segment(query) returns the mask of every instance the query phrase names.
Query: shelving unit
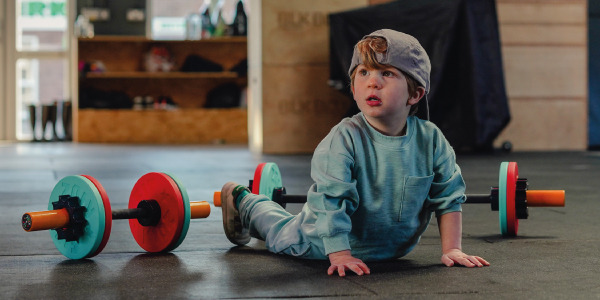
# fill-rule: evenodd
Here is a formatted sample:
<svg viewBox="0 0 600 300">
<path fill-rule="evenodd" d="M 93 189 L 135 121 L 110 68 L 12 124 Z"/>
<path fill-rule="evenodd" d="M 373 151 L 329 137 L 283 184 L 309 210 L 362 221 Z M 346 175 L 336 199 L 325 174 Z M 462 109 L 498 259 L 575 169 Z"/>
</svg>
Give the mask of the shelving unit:
<svg viewBox="0 0 600 300">
<path fill-rule="evenodd" d="M 171 97 L 179 108 L 170 110 L 97 109 L 93 108 L 77 109 L 74 132 L 74 140 L 80 142 L 123 143 L 228 143 L 243 144 L 248 142 L 247 113 L 246 108 L 211 109 L 203 108 L 209 91 L 222 84 L 233 82 L 241 88 L 247 85 L 246 75 L 241 76 L 230 70 L 247 57 L 247 39 L 243 37 L 231 37 L 192 41 L 172 41 L 150 40 L 143 37 L 113 36 L 100 36 L 90 39 L 77 39 L 77 62 L 88 62 L 101 61 L 106 71 L 81 74 L 77 82 L 78 89 L 91 88 L 107 92 L 122 92 L 132 99 L 136 96 Z M 165 47 L 173 58 L 173 72 L 144 72 L 144 57 L 153 46 Z M 223 72 L 179 72 L 188 55 L 196 55 L 219 64 L 223 67 Z"/>
<path fill-rule="evenodd" d="M 234 79 L 238 77 L 237 73 L 233 72 L 206 72 L 202 73 L 198 72 L 151 72 L 153 73 L 134 71 L 128 72 L 122 71 L 124 72 L 113 72 L 91 73 L 86 74 L 85 77 L 89 79 L 100 78 L 119 78 L 124 79 L 128 78 L 133 79 L 154 78 L 187 79 L 200 79 L 221 78 L 225 78 Z"/>
</svg>

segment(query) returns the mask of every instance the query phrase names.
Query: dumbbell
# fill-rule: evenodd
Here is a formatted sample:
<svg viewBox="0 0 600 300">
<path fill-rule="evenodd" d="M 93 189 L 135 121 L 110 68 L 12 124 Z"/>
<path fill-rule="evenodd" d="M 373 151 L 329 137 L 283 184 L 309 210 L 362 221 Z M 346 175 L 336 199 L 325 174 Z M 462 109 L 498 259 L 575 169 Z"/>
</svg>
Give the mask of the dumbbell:
<svg viewBox="0 0 600 300">
<path fill-rule="evenodd" d="M 528 190 L 528 184 L 527 179 L 518 177 L 518 167 L 516 162 L 502 162 L 500 166 L 498 187 L 492 187 L 490 194 L 467 194 L 466 203 L 482 204 L 481 203 L 491 204 L 492 211 L 499 211 L 499 220 L 501 235 L 506 236 L 516 236 L 518 231 L 518 219 L 528 219 L 528 207 L 542 207 L 565 206 L 565 190 Z M 275 163 L 262 163 L 256 168 L 253 179 L 249 181 L 249 187 L 252 193 L 266 195 L 273 201 L 285 208 L 287 203 L 304 203 L 308 200 L 306 195 L 288 195 L 282 183 L 281 174 L 278 167 Z M 221 206 L 220 198 L 215 196 L 215 206 Z"/>
<path fill-rule="evenodd" d="M 128 219 L 131 231 L 138 245 L 145 250 L 152 253 L 172 251 L 182 243 L 187 233 L 191 219 L 208 217 L 210 213 L 210 204 L 204 201 L 190 202 L 186 190 L 176 178 L 168 174 L 154 172 L 143 175 L 135 184 L 130 195 L 128 209 L 112 210 L 105 190 L 96 179 L 88 175 L 68 176 L 60 180 L 55 186 L 51 193 L 47 211 L 25 213 L 22 217 L 22 228 L 27 231 L 49 230 L 52 239 L 57 249 L 65 256 L 72 259 L 90 258 L 100 253 L 108 242 L 113 220 L 120 219 Z"/>
</svg>

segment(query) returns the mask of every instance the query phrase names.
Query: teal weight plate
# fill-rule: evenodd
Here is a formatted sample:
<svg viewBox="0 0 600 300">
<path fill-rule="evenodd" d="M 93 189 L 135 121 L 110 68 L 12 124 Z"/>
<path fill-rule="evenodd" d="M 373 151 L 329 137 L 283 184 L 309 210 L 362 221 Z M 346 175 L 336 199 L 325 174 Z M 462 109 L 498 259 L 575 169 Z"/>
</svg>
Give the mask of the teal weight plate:
<svg viewBox="0 0 600 300">
<path fill-rule="evenodd" d="M 500 231 L 503 236 L 508 234 L 508 230 L 507 219 L 508 216 L 507 211 L 507 175 L 509 162 L 502 162 L 500 167 L 499 176 L 499 186 L 498 190 L 499 198 L 498 197 L 499 203 L 499 217 Z"/>
<path fill-rule="evenodd" d="M 105 230 L 105 212 L 102 198 L 98 190 L 90 180 L 82 176 L 67 176 L 59 181 L 55 186 L 51 193 L 48 207 L 49 211 L 54 209 L 52 203 L 58 201 L 60 195 L 68 195 L 79 198 L 80 205 L 86 208 L 85 218 L 87 222 L 84 229 L 84 234 L 76 241 L 67 241 L 58 239 L 58 233 L 54 230 L 50 230 L 51 237 L 57 249 L 65 256 L 71 259 L 82 259 L 94 254 L 102 242 Z"/>
<path fill-rule="evenodd" d="M 283 187 L 282 181 L 281 174 L 278 167 L 275 163 L 269 162 L 270 163 L 265 163 L 260 174 L 260 178 L 258 182 L 258 194 L 265 195 L 271 199 L 273 199 L 273 193 L 274 189 Z M 256 185 L 256 177 L 254 183 Z"/>
<path fill-rule="evenodd" d="M 175 249 L 182 243 L 186 236 L 189 228 L 191 217 L 191 211 L 189 198 L 186 190 L 179 180 L 176 177 L 169 173 L 164 173 L 167 175 L 176 183 L 181 193 L 184 204 L 184 221 L 181 233 L 179 239 L 165 251 L 171 251 Z"/>
</svg>

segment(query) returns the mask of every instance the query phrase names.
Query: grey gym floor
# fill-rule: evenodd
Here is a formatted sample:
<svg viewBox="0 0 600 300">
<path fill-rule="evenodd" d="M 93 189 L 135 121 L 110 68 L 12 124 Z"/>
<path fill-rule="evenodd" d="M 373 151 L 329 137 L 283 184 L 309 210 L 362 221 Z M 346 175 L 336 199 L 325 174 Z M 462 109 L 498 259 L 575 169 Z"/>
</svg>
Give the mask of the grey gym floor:
<svg viewBox="0 0 600 300">
<path fill-rule="evenodd" d="M 258 162 L 275 161 L 282 171 L 284 184 L 290 194 L 304 194 L 310 185 L 310 155 L 280 156 L 253 155 L 246 148 L 223 146 L 117 146 L 61 143 L 0 143 L 0 299 L 133 299 L 156 298 L 164 299 L 271 298 L 424 298 L 456 299 L 471 298 L 541 299 L 600 299 L 600 238 L 598 220 L 599 212 L 600 152 L 547 152 L 476 155 L 459 155 L 458 159 L 467 185 L 467 193 L 487 193 L 497 182 L 499 164 L 503 161 L 518 161 L 520 177 L 528 177 L 530 189 L 566 189 L 567 200 L 565 208 L 529 208 L 529 219 L 520 221 L 518 238 L 504 238 L 499 235 L 498 213 L 491 211 L 488 204 L 465 204 L 463 214 L 463 247 L 466 252 L 482 256 L 491 262 L 491 267 L 481 268 L 445 267 L 440 264 L 440 243 L 435 219 L 415 250 L 406 257 L 391 262 L 369 263 L 372 275 L 339 277 L 326 275 L 327 262 L 301 260 L 269 253 L 262 242 L 254 240 L 246 247 L 233 247 L 223 234 L 220 208 L 213 208 L 210 217 L 191 221 L 189 232 L 182 245 L 170 254 L 146 254 L 134 241 L 126 221 L 115 221 L 110 239 L 104 251 L 92 259 L 77 261 L 68 260 L 56 250 L 47 232 L 27 233 L 21 229 L 20 218 L 23 212 L 45 210 L 51 189 L 63 176 L 88 173 L 98 179 L 107 190 L 113 208 L 126 208 L 130 190 L 138 178 L 149 171 L 171 172 L 185 185 L 191 201 L 211 200 L 213 192 L 230 180 L 246 184 Z M 298 205 L 288 208 L 297 211 Z"/>
</svg>

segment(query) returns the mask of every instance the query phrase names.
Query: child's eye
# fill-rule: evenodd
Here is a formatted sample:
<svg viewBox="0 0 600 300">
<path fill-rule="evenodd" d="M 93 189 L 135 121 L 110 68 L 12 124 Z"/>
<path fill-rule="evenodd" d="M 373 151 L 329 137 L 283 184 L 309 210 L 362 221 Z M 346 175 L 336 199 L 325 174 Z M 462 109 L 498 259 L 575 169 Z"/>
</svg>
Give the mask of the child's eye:
<svg viewBox="0 0 600 300">
<path fill-rule="evenodd" d="M 365 69 L 361 69 L 358 71 L 359 75 L 360 75 L 364 76 L 368 74 L 367 70 Z"/>
<path fill-rule="evenodd" d="M 382 74 L 383 76 L 388 77 L 392 77 L 396 75 L 391 71 L 386 71 L 388 70 L 382 72 Z"/>
</svg>

